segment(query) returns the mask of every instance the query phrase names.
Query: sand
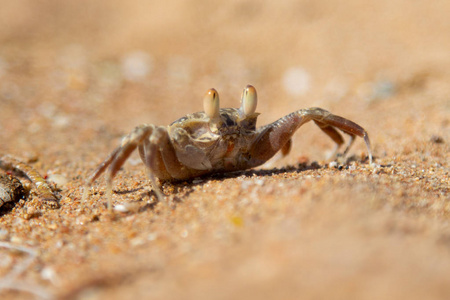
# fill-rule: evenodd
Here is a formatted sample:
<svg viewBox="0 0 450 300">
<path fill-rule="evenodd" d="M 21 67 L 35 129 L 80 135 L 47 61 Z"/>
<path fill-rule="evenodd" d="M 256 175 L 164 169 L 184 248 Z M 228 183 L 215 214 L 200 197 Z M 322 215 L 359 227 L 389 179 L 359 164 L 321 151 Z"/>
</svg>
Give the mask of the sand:
<svg viewBox="0 0 450 300">
<path fill-rule="evenodd" d="M 445 299 L 450 298 L 450 22 L 448 1 L 291 1 L 166 1 L 162 3 L 142 1 L 22 1 L 1 1 L 0 22 L 0 155 L 9 154 L 25 161 L 47 178 L 58 194 L 60 209 L 51 209 L 42 204 L 33 189 L 26 199 L 0 211 L 0 295 L 2 299 L 52 298 L 59 299 L 250 299 Z M 165 126 L 185 114 L 202 110 L 202 95 L 212 86 L 219 91 L 222 107 L 238 107 L 241 90 L 249 83 L 256 87 L 259 97 L 259 125 L 266 124 L 300 108 L 318 106 L 357 122 L 369 132 L 376 164 L 369 165 L 363 139 L 357 139 L 346 160 L 327 161 L 334 143 L 313 124 L 306 124 L 294 135 L 292 152 L 286 157 L 272 160 L 257 170 L 213 176 L 162 186 L 168 206 L 157 202 L 137 153 L 132 156 L 114 180 L 114 215 L 107 211 L 103 176 L 92 185 L 86 203 L 81 202 L 83 182 L 134 126 L 145 123 Z"/>
</svg>

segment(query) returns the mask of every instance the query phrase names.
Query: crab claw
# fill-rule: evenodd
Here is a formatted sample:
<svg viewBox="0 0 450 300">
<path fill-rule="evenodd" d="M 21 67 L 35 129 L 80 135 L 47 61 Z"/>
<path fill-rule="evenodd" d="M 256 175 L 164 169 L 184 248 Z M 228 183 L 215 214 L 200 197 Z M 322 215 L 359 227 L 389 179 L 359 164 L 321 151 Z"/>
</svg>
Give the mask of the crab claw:
<svg viewBox="0 0 450 300">
<path fill-rule="evenodd" d="M 247 85 L 245 89 L 243 90 L 241 98 L 241 106 L 240 110 L 244 115 L 245 116 L 255 113 L 257 104 L 257 93 L 255 88 L 251 85 Z"/>
<path fill-rule="evenodd" d="M 207 115 L 211 120 L 214 119 L 218 118 L 220 116 L 219 111 L 220 110 L 219 103 L 219 97 L 218 92 L 214 89 L 213 88 L 208 90 L 203 99 L 203 102 L 204 110 Z"/>
</svg>

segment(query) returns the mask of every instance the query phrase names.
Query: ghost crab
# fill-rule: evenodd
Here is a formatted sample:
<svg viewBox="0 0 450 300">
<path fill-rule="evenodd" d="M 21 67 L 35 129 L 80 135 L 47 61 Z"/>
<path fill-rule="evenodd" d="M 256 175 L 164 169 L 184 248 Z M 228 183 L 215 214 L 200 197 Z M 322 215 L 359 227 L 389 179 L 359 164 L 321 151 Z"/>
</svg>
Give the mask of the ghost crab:
<svg viewBox="0 0 450 300">
<path fill-rule="evenodd" d="M 344 140 L 338 130 L 350 135 L 349 143 L 343 153 L 347 153 L 356 136 L 362 137 L 366 145 L 370 163 L 372 163 L 372 156 L 368 134 L 362 127 L 351 121 L 320 108 L 301 109 L 289 114 L 270 124 L 256 128 L 256 123 L 259 113 L 256 112 L 257 100 L 257 93 L 253 86 L 249 85 L 243 90 L 240 108 L 219 108 L 219 95 L 215 89 L 208 90 L 203 100 L 204 112 L 189 114 L 175 121 L 168 126 L 157 126 L 150 124 L 139 125 L 122 139 L 122 143 L 104 160 L 87 180 L 83 197 L 86 201 L 88 187 L 108 168 L 107 187 L 108 206 L 111 210 L 112 180 L 121 167 L 134 150 L 138 148 L 141 159 L 146 167 L 147 174 L 151 181 L 154 190 L 161 201 L 162 195 L 156 183 L 156 178 L 165 181 L 190 179 L 207 174 L 229 172 L 250 169 L 261 165 L 271 158 L 279 151 L 285 156 L 290 152 L 291 139 L 296 130 L 305 123 L 312 120 L 326 134 L 336 143 L 336 151 L 343 144 Z"/>
</svg>

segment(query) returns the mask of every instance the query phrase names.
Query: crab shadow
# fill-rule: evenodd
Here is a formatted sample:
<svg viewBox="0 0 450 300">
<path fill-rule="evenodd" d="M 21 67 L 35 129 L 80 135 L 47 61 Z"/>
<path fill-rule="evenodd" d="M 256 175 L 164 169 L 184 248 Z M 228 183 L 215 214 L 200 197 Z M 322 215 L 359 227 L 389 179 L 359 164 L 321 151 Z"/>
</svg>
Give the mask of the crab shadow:
<svg viewBox="0 0 450 300">
<path fill-rule="evenodd" d="M 324 167 L 316 162 L 309 163 L 311 164 L 302 163 L 295 166 L 288 166 L 281 168 L 249 170 L 212 174 L 202 176 L 187 180 L 166 182 L 162 183 L 161 188 L 164 196 L 169 197 L 174 206 L 180 203 L 195 190 L 195 186 L 201 186 L 212 180 L 223 181 L 244 176 L 249 178 L 257 176 L 258 177 L 269 177 L 275 175 L 287 173 L 301 172 L 320 169 Z M 149 201 L 137 211 L 141 212 L 154 209 L 159 201 L 155 192 L 153 189 L 148 189 L 144 186 L 132 189 L 114 190 L 113 193 L 121 195 L 140 192 L 139 196 L 135 201 L 145 201 L 145 198 L 153 200 Z"/>
<path fill-rule="evenodd" d="M 316 162 L 312 162 L 311 164 L 302 163 L 295 166 L 288 166 L 280 168 L 266 169 L 253 169 L 241 171 L 232 172 L 228 173 L 214 174 L 207 176 L 201 178 L 207 180 L 209 179 L 222 180 L 233 178 L 237 178 L 243 176 L 247 177 L 262 176 L 267 177 L 280 174 L 288 173 L 292 173 L 297 172 L 295 173 L 303 172 L 309 170 L 316 170 L 324 167 Z"/>
</svg>

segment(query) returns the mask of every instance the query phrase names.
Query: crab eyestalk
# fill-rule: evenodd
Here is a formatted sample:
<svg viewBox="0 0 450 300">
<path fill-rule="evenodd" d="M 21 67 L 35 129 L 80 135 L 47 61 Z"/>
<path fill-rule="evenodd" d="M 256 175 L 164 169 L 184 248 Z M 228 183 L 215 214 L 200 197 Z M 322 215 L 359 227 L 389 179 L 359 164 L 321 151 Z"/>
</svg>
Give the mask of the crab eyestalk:
<svg viewBox="0 0 450 300">
<path fill-rule="evenodd" d="M 243 90 L 241 98 L 241 103 L 240 112 L 245 116 L 251 115 L 251 114 L 255 113 L 257 105 L 257 93 L 255 88 L 251 85 L 247 85 L 245 89 Z"/>
<path fill-rule="evenodd" d="M 218 93 L 215 89 L 212 89 L 208 90 L 203 99 L 203 102 L 204 110 L 207 116 L 212 120 L 219 118 L 220 114 L 219 97 Z"/>
</svg>

